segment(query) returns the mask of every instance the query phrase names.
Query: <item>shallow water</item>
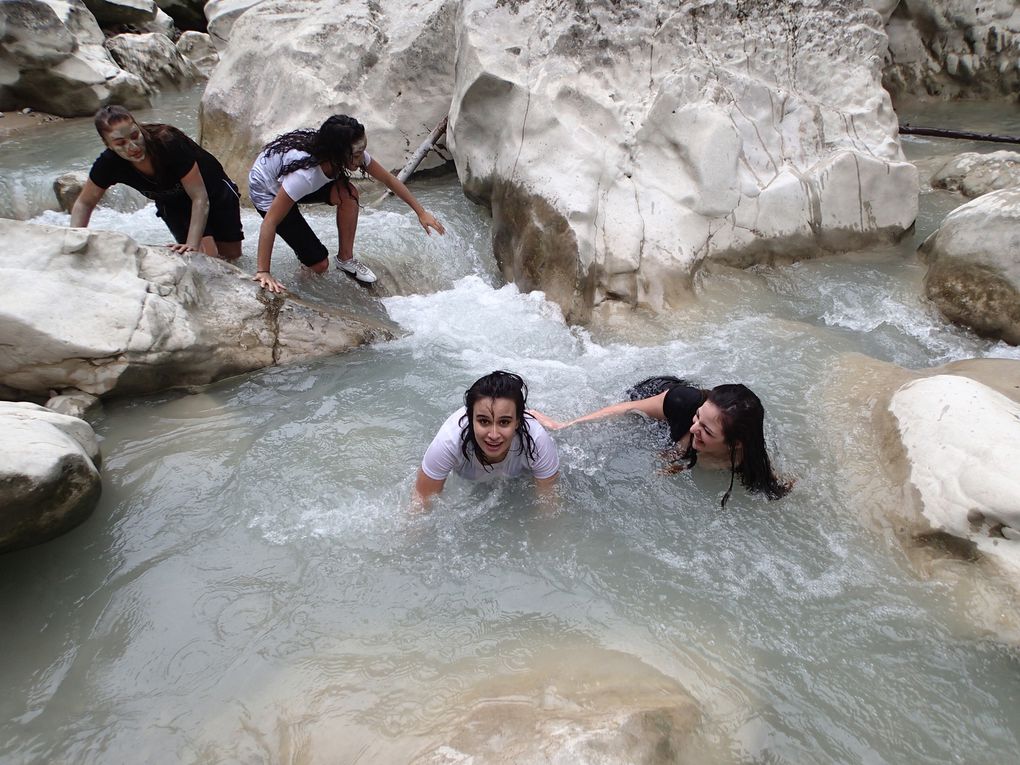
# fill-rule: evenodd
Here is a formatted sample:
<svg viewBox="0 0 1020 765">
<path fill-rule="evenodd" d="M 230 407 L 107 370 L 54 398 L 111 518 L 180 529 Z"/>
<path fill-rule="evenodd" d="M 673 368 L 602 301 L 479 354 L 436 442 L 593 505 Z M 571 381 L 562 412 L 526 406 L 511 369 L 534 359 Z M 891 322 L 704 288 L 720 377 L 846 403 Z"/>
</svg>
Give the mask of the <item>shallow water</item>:
<svg viewBox="0 0 1020 765">
<path fill-rule="evenodd" d="M 946 326 L 918 296 L 923 269 L 904 246 L 745 272 L 719 268 L 700 276 L 698 305 L 668 316 L 643 316 L 597 331 L 567 326 L 554 304 L 501 283 L 488 255 L 488 221 L 447 178 L 414 187 L 452 231 L 446 238 L 425 238 L 400 202 L 363 214 L 358 251 L 417 292 L 378 298 L 334 271 L 321 280 L 303 277 L 285 246 L 277 248 L 278 276 L 312 299 L 382 308 L 407 331 L 397 340 L 330 359 L 238 377 L 196 392 L 109 403 L 95 422 L 105 457 L 103 499 L 89 522 L 50 544 L 0 557 L 4 650 L 0 663 L 0 759 L 6 762 L 408 762 L 462 762 L 456 748 L 466 736 L 497 750 L 518 736 L 539 739 L 552 749 L 518 761 L 623 763 L 632 759 L 581 747 L 582 731 L 514 728 L 510 709 L 532 708 L 539 719 L 594 715 L 593 702 L 578 703 L 590 671 L 620 710 L 656 694 L 665 705 L 686 689 L 701 711 L 686 757 L 695 762 L 1009 763 L 1020 746 L 1020 656 L 967 626 L 953 611 L 946 584 L 919 579 L 895 543 L 861 520 L 857 498 L 845 492 L 826 427 L 821 381 L 843 353 L 855 352 L 914 368 L 975 356 L 1020 357 L 1020 351 Z M 633 419 L 582 426 L 556 434 L 564 469 L 556 509 L 538 510 L 526 481 L 475 487 L 452 479 L 431 514 L 410 514 L 407 499 L 423 449 L 471 380 L 497 367 L 519 372 L 528 380 L 534 407 L 565 418 L 617 399 L 641 376 L 671 371 L 705 383 L 750 380 L 767 405 L 768 435 L 781 470 L 798 481 L 787 500 L 767 504 L 739 490 L 721 512 L 727 477 L 709 470 L 661 477 L 655 442 L 645 424 Z M 102 223 L 160 240 L 162 224 L 149 211 L 109 212 Z M 248 216 L 244 262 L 250 270 L 256 220 Z M 329 215 L 316 215 L 313 226 L 336 239 Z"/>
</svg>

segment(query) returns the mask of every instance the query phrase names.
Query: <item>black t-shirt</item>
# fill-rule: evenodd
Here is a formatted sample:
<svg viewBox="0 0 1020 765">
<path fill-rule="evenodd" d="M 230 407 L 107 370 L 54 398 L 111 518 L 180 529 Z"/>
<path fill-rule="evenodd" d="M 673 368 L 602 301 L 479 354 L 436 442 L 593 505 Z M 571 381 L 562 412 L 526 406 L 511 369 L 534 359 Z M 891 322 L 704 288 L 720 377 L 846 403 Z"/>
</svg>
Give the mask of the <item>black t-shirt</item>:
<svg viewBox="0 0 1020 765">
<path fill-rule="evenodd" d="M 222 180 L 227 178 L 222 166 L 214 156 L 189 140 L 181 134 L 171 132 L 157 152 L 161 161 L 156 162 L 159 169 L 155 178 L 140 173 L 131 162 L 122 158 L 110 149 L 106 149 L 95 161 L 89 173 L 89 179 L 97 186 L 104 189 L 121 182 L 135 189 L 151 200 L 165 203 L 188 197 L 180 181 L 197 162 L 208 194 L 212 196 L 221 190 Z"/>
<path fill-rule="evenodd" d="M 676 385 L 668 390 L 663 403 L 663 410 L 670 429 L 670 436 L 674 442 L 678 441 L 689 433 L 695 413 L 705 401 L 705 396 L 701 389 L 684 385 Z"/>
</svg>

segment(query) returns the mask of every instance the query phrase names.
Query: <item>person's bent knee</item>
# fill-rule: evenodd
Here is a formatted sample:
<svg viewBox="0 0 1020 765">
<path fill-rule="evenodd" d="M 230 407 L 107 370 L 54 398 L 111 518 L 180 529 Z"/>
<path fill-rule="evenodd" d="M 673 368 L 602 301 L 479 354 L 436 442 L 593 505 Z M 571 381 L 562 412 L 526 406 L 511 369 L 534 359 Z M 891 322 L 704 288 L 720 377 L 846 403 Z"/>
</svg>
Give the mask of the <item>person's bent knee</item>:
<svg viewBox="0 0 1020 765">
<path fill-rule="evenodd" d="M 340 206 L 349 201 L 359 202 L 360 196 L 357 188 L 352 184 L 344 184 L 339 182 L 333 184 L 330 202 L 333 206 Z"/>
<path fill-rule="evenodd" d="M 310 270 L 318 274 L 326 273 L 329 269 L 329 261 L 328 257 L 314 264 L 307 266 Z"/>
<path fill-rule="evenodd" d="M 230 242 L 216 241 L 216 245 L 218 250 L 218 257 L 227 261 L 233 261 L 239 258 L 242 253 L 242 245 L 241 241 L 232 241 Z"/>
</svg>

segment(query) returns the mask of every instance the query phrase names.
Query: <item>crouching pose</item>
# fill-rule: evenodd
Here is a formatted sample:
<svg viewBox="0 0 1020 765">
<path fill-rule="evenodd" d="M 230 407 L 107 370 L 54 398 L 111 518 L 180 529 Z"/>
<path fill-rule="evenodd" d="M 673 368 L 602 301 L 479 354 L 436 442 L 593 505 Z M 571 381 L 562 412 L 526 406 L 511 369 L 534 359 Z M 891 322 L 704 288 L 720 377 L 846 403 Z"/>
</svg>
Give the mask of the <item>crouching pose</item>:
<svg viewBox="0 0 1020 765">
<path fill-rule="evenodd" d="M 243 237 L 237 186 L 228 178 L 218 160 L 176 127 L 163 124 L 139 124 L 128 110 L 118 105 L 101 108 L 95 115 L 95 126 L 107 149 L 96 159 L 80 194 L 72 207 L 70 226 L 86 228 L 94 210 L 110 186 L 120 183 L 130 186 L 155 202 L 157 216 L 164 220 L 178 243 L 170 247 L 179 252 L 200 251 L 232 261 L 240 256 Z"/>
<path fill-rule="evenodd" d="M 743 384 L 723 384 L 707 390 L 692 386 L 677 377 L 661 376 L 646 379 L 636 384 L 629 392 L 631 400 L 611 405 L 566 422 L 560 422 L 538 412 L 531 412 L 540 423 L 551 430 L 635 412 L 667 423 L 674 446 L 670 456 L 674 461 L 674 470 L 691 468 L 695 465 L 730 469 L 730 485 L 722 499 L 723 507 L 731 495 L 735 475 L 749 492 L 762 494 L 769 499 L 779 499 L 789 492 L 791 483 L 780 481 L 773 471 L 764 438 L 764 409 L 759 398 Z"/>
<path fill-rule="evenodd" d="M 525 411 L 527 387 L 522 378 L 515 374 L 503 371 L 496 371 L 477 380 L 465 393 L 465 405 L 446 420 L 426 451 L 417 475 L 415 497 L 417 505 L 426 505 L 431 497 L 442 490 L 448 476 L 454 472 L 468 480 L 489 480 L 498 476 L 513 478 L 523 474 L 532 474 L 540 493 L 548 493 L 554 485 L 559 472 L 559 460 L 554 442 L 544 428 Z"/>
<path fill-rule="evenodd" d="M 263 218 L 258 241 L 256 282 L 273 292 L 281 292 L 284 286 L 270 274 L 272 252 L 277 233 L 291 247 L 301 263 L 315 273 L 325 273 L 329 267 L 329 253 L 300 212 L 299 203 L 323 203 L 336 207 L 336 222 L 339 239 L 338 267 L 361 282 L 368 284 L 376 282 L 376 276 L 366 265 L 354 257 L 354 242 L 360 211 L 358 191 L 349 179 L 351 171 L 361 170 L 382 183 L 413 210 L 426 233 L 431 235 L 431 228 L 444 235 L 444 227 L 432 214 L 426 211 L 406 187 L 367 152 L 367 140 L 364 127 L 354 118 L 344 115 L 332 115 L 316 130 L 296 130 L 279 136 L 264 147 L 255 162 L 249 176 L 249 193 L 256 209 Z"/>
</svg>

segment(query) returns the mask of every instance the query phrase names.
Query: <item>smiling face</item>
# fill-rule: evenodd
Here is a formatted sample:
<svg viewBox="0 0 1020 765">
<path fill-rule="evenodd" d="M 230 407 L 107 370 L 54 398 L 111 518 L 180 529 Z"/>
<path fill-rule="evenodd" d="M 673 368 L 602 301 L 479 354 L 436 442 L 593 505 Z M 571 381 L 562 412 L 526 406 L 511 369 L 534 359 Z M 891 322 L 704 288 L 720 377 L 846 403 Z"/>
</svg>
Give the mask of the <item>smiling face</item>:
<svg viewBox="0 0 1020 765">
<path fill-rule="evenodd" d="M 723 419 L 721 410 L 712 402 L 706 401 L 695 413 L 690 431 L 692 438 L 691 445 L 700 453 L 713 456 L 724 456 L 729 454 L 729 447 L 725 440 Z"/>
<path fill-rule="evenodd" d="M 140 128 L 134 120 L 122 120 L 110 125 L 109 129 L 103 132 L 103 137 L 106 145 L 120 157 L 133 163 L 138 163 L 144 161 L 146 157 L 146 150 L 144 136 Z"/>
<path fill-rule="evenodd" d="M 508 398 L 481 398 L 474 404 L 472 415 L 472 427 L 475 440 L 489 463 L 501 462 L 508 453 L 513 442 L 518 424 L 515 402 Z"/>
</svg>

